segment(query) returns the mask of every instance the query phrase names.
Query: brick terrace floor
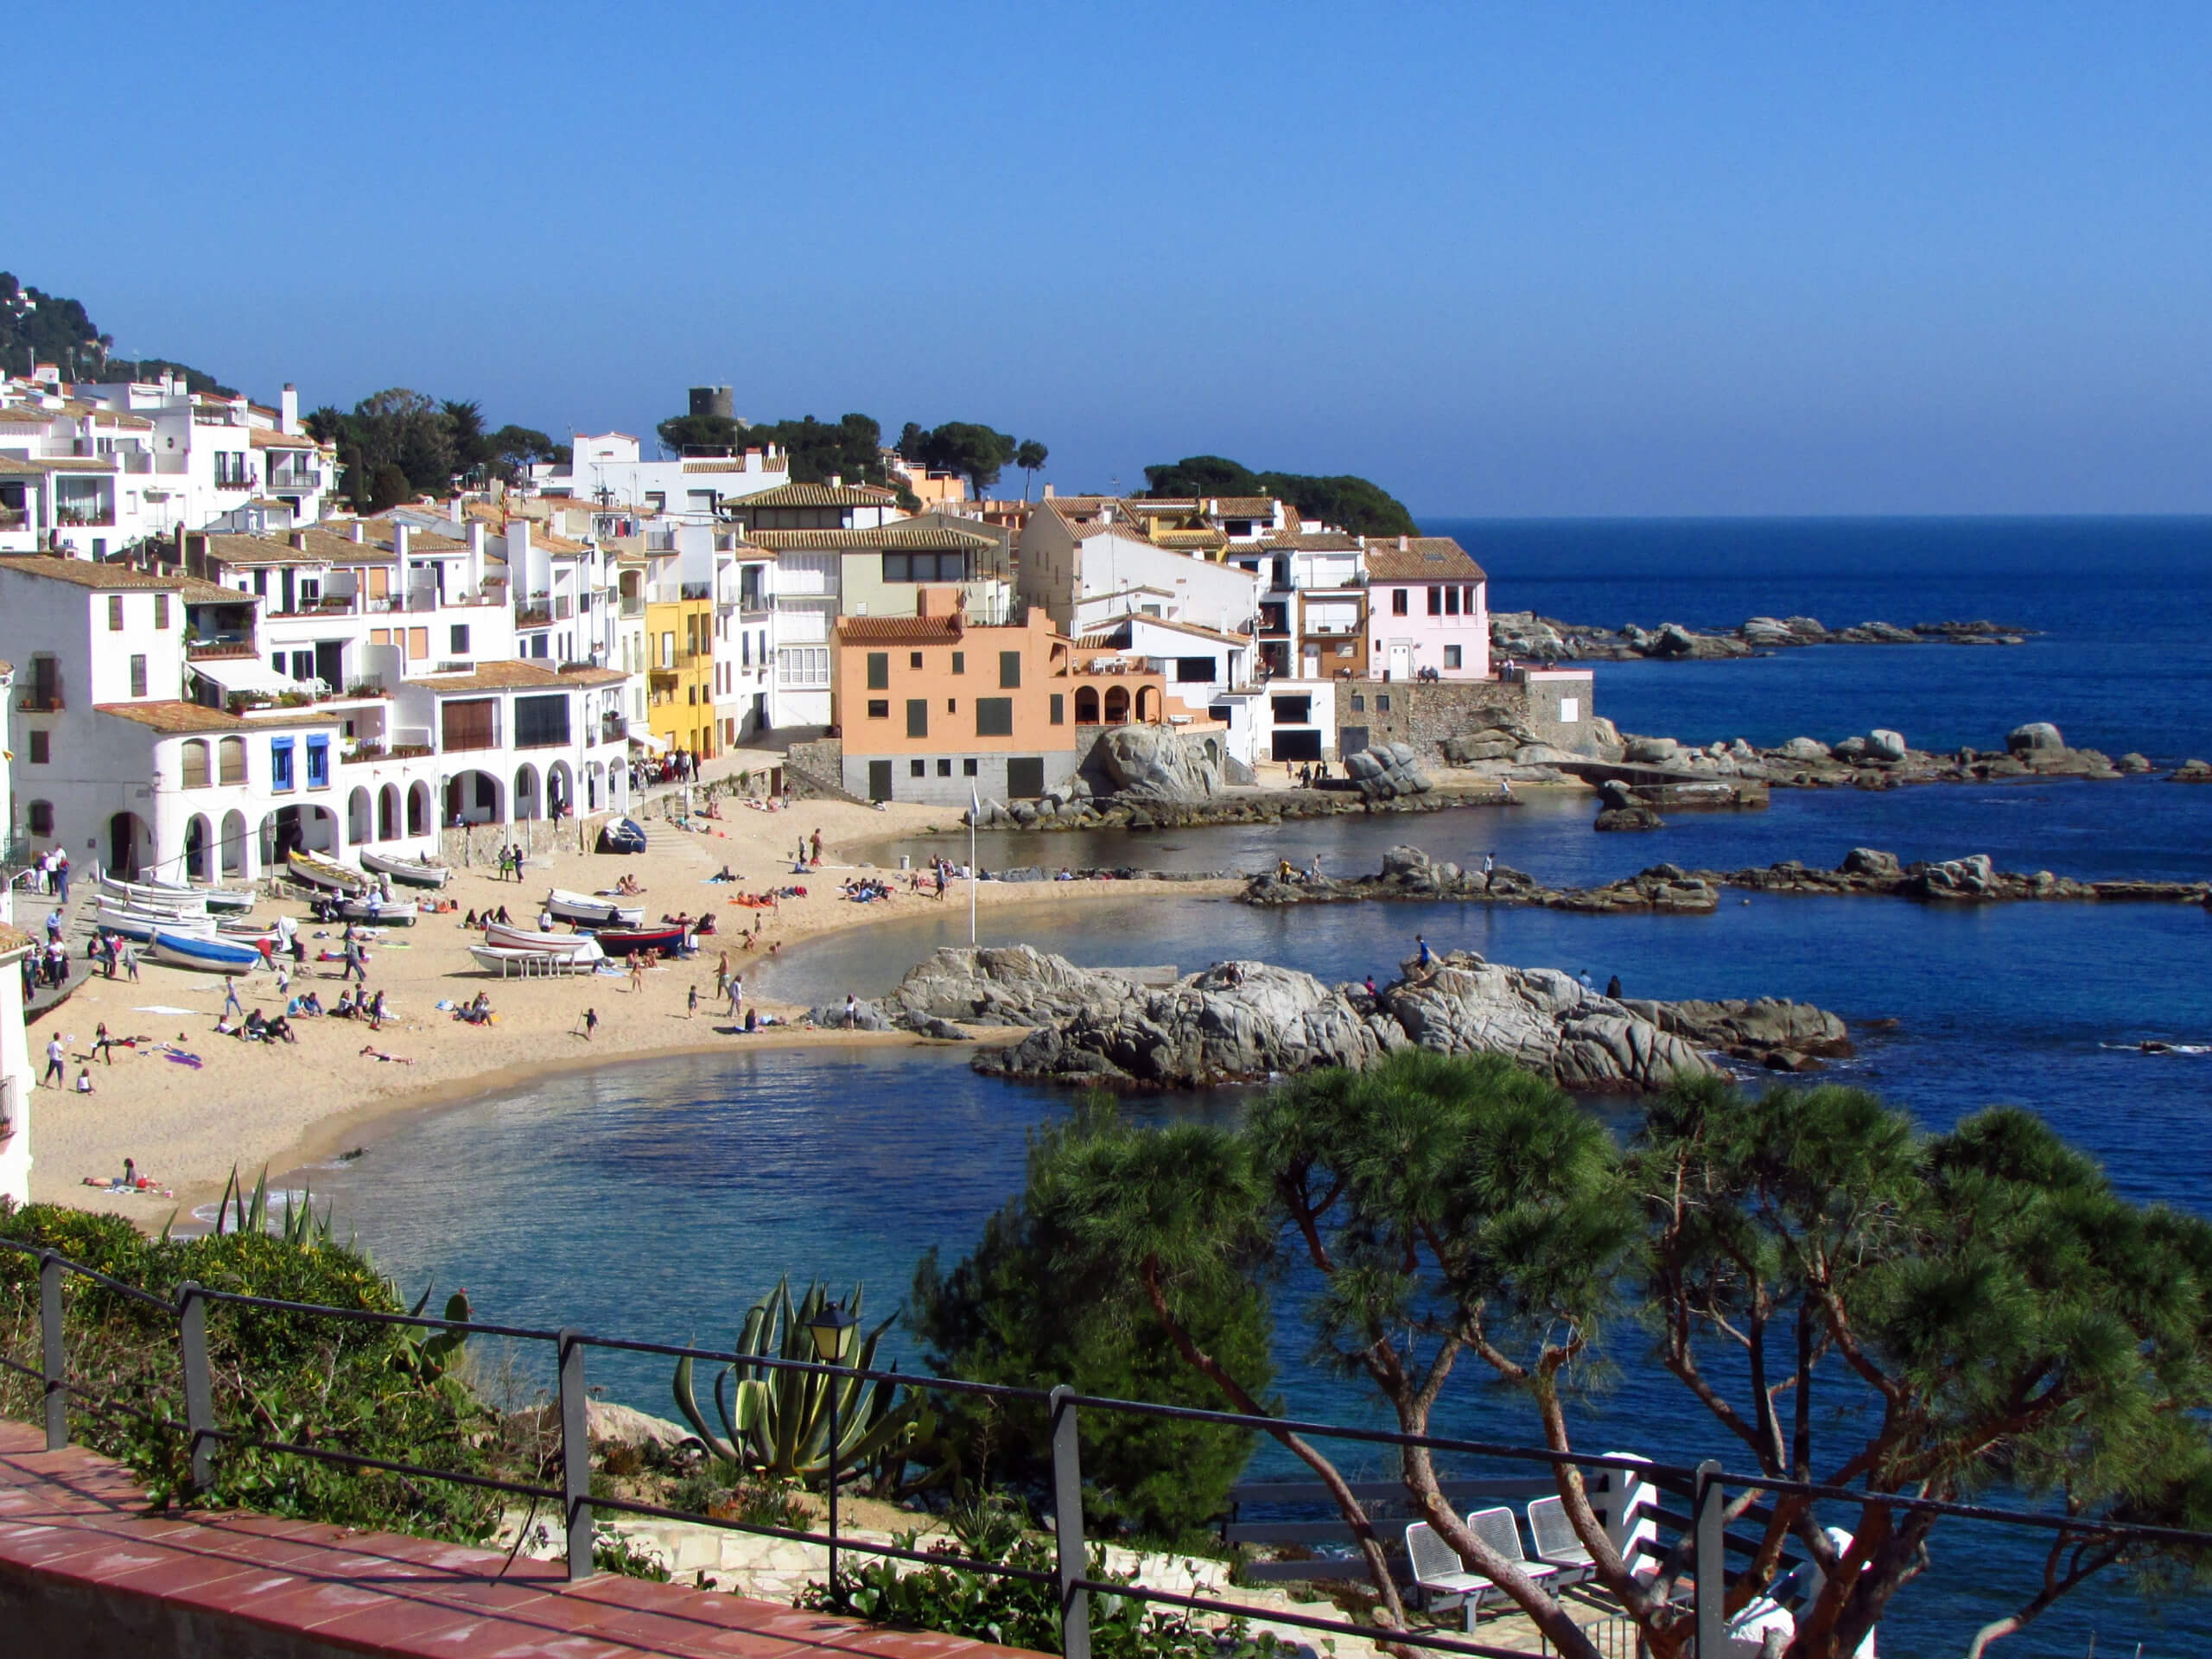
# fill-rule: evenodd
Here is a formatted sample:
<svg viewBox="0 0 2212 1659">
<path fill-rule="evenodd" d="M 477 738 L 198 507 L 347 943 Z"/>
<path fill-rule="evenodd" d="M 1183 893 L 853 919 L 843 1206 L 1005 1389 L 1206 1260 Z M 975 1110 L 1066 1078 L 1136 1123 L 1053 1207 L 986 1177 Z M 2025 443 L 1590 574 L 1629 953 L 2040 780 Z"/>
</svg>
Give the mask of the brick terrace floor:
<svg viewBox="0 0 2212 1659">
<path fill-rule="evenodd" d="M 1014 1650 L 952 1637 L 890 1630 L 730 1595 L 610 1575 L 571 1586 L 547 1562 L 432 1541 L 236 1513 L 146 1514 L 144 1492 L 122 1465 L 78 1448 L 46 1453 L 41 1433 L 22 1424 L 0 1422 L 0 1580 L 128 1605 L 125 1622 L 143 1630 L 173 1623 L 180 1613 L 236 1630 L 238 1651 L 257 1650 L 273 1637 L 338 1652 L 458 1659 L 620 1659 L 634 1655 L 752 1659 L 820 1655 L 823 1659 L 1027 1659 Z M 168 1659 L 156 1646 L 144 1646 L 145 1659 Z"/>
</svg>

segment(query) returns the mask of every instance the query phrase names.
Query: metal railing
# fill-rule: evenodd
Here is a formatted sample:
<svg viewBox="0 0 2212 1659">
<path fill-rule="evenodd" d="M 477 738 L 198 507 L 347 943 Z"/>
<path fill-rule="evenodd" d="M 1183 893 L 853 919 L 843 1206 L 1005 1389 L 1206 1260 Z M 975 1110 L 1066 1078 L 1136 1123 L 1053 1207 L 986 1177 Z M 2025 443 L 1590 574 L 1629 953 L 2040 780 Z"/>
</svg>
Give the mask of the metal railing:
<svg viewBox="0 0 2212 1659">
<path fill-rule="evenodd" d="M 1691 1580 L 1697 1655 L 1728 1654 L 1727 1554 L 1752 1548 L 1727 1532 L 1730 1491 L 1935 1514 L 2082 1536 L 2212 1548 L 2212 1533 L 1964 1503 L 1728 1471 L 1716 1460 L 1674 1466 L 1626 1454 L 1589 1454 L 1093 1395 L 1061 1385 L 1046 1390 L 636 1339 L 298 1302 L 180 1283 L 174 1301 L 22 1240 L 0 1237 L 0 1246 L 38 1262 L 41 1362 L 36 1368 L 0 1353 L 0 1368 L 38 1382 L 47 1450 L 67 1446 L 72 1396 L 85 1396 L 86 1411 L 116 1410 L 156 1424 L 150 1414 L 68 1381 L 64 1277 L 73 1274 L 175 1319 L 192 1484 L 204 1491 L 213 1481 L 214 1454 L 224 1446 L 296 1455 L 339 1466 L 448 1483 L 561 1506 L 566 1576 L 572 1582 L 594 1576 L 595 1515 L 602 1510 L 825 1547 L 833 1593 L 841 1550 L 1057 1586 L 1064 1655 L 1090 1659 L 1089 1597 L 1095 1594 L 1481 1659 L 1521 1659 L 1526 1651 L 1471 1639 L 1434 1629 L 1399 1629 L 1096 1578 L 1084 1528 L 1079 1413 L 1093 1410 L 1227 1427 L 1277 1439 L 1301 1436 L 1541 1466 L 1622 1476 L 1690 1502 L 1687 1515 L 1634 1499 L 1616 1520 L 1629 1566 L 1661 1563 Z M 591 1350 L 787 1371 L 1044 1408 L 1049 1415 L 1054 1567 L 1049 1571 L 840 1533 L 838 1424 L 830 1425 L 825 1531 L 778 1526 L 592 1493 L 586 1354 Z M 360 1455 L 321 1445 L 257 1436 L 218 1424 L 207 1332 L 209 1305 L 550 1344 L 556 1364 L 560 1488 Z M 1555 1480 L 1445 1482 L 1491 1495 L 1554 1493 Z M 1681 1539 L 1670 1554 L 1637 1525 L 1643 1517 L 1674 1527 Z M 1351 1578 L 1365 1564 L 1332 1561 L 1314 1577 Z M 1772 1511 L 1752 1503 L 1736 1518 L 1764 1526 Z"/>
</svg>

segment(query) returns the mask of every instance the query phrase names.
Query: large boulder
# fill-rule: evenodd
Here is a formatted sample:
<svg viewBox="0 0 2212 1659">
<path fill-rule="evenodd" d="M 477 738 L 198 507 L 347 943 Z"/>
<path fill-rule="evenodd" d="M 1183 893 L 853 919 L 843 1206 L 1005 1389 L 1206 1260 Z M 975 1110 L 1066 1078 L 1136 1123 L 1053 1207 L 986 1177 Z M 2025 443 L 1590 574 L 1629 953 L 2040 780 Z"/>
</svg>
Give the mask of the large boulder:
<svg viewBox="0 0 2212 1659">
<path fill-rule="evenodd" d="M 1627 739 L 1624 756 L 1629 762 L 1641 764 L 1663 764 L 1674 761 L 1681 747 L 1676 739 L 1662 736 L 1639 736 Z"/>
<path fill-rule="evenodd" d="M 2058 728 L 2048 721 L 2036 721 L 2016 727 L 2006 736 L 2006 748 L 2016 756 L 2038 752 L 2063 751 L 2067 747 Z"/>
<path fill-rule="evenodd" d="M 1433 791 L 1434 784 L 1418 763 L 1417 753 L 1409 744 L 1400 742 L 1377 746 L 1346 757 L 1344 764 L 1346 775 L 1369 799 L 1391 799 Z"/>
<path fill-rule="evenodd" d="M 1867 734 L 1866 752 L 1867 758 L 1892 763 L 1904 760 L 1910 749 L 1904 736 L 1894 730 L 1885 728 L 1875 728 Z"/>
<path fill-rule="evenodd" d="M 1719 1070 L 1694 1046 L 1611 1001 L 1594 995 L 1561 969 L 1516 969 L 1456 952 L 1440 960 L 1425 979 L 1395 984 L 1383 994 L 1384 1005 L 1414 1044 L 1450 1054 L 1501 1053 L 1570 1089 L 1590 1091 L 1661 1088 L 1678 1074 L 1708 1075 Z"/>
<path fill-rule="evenodd" d="M 1201 739 L 1184 736 L 1166 727 L 1132 725 L 1109 728 L 1092 753 L 1122 795 L 1140 799 L 1179 802 L 1207 800 L 1221 791 L 1223 783 L 1218 760 Z"/>
<path fill-rule="evenodd" d="M 1853 849 L 1847 854 L 1840 868 L 1845 874 L 1875 878 L 1892 878 L 1902 874 L 1902 867 L 1897 855 L 1888 851 L 1861 847 Z"/>
<path fill-rule="evenodd" d="M 1787 760 L 1815 763 L 1827 761 L 1831 758 L 1828 746 L 1809 736 L 1798 736 L 1787 741 L 1775 751 L 1777 755 Z"/>
</svg>

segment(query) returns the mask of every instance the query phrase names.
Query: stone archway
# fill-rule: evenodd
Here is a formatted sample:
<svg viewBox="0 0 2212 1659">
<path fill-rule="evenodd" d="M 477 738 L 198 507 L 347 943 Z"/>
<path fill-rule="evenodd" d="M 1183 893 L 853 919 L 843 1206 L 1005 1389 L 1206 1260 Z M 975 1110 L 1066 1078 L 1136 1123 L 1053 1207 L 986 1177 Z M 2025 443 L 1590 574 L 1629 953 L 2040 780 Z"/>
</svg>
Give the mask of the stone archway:
<svg viewBox="0 0 2212 1659">
<path fill-rule="evenodd" d="M 377 839 L 382 842 L 398 839 L 401 807 L 399 792 L 396 785 L 387 783 L 378 791 L 378 808 Z"/>
<path fill-rule="evenodd" d="M 427 782 L 418 781 L 410 786 L 407 798 L 407 835 L 411 837 L 429 835 L 435 830 L 431 786 Z"/>
<path fill-rule="evenodd" d="M 1078 687 L 1075 694 L 1075 718 L 1077 725 L 1095 725 L 1100 723 L 1100 706 L 1098 692 L 1094 686 L 1084 685 Z"/>
<path fill-rule="evenodd" d="M 448 825 L 457 819 L 465 823 L 502 823 L 506 820 L 504 790 L 500 779 L 491 772 L 473 769 L 454 775 L 447 784 L 446 821 Z"/>
<path fill-rule="evenodd" d="M 1127 687 L 1116 684 L 1108 688 L 1103 701 L 1104 723 L 1110 725 L 1128 723 L 1130 716 L 1130 697 Z"/>
<path fill-rule="evenodd" d="M 512 816 L 518 823 L 531 820 L 540 817 L 539 785 L 537 770 L 531 764 L 525 763 L 518 768 L 514 777 Z"/>
<path fill-rule="evenodd" d="M 225 813 L 221 823 L 217 861 L 223 876 L 238 876 L 250 874 L 248 826 L 244 814 L 236 809 Z"/>
<path fill-rule="evenodd" d="M 372 802 L 369 791 L 365 786 L 356 786 L 349 793 L 347 807 L 347 832 L 349 842 L 357 845 L 371 840 Z"/>
</svg>

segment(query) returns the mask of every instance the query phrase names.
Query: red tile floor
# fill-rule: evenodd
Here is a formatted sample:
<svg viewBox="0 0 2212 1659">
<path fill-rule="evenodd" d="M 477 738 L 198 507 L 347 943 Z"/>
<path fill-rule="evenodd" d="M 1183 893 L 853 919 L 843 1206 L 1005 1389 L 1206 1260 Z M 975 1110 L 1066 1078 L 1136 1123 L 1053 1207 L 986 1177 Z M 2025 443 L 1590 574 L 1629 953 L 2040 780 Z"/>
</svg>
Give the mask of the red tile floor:
<svg viewBox="0 0 2212 1659">
<path fill-rule="evenodd" d="M 552 1563 L 421 1539 L 228 1512 L 147 1516 L 143 1491 L 122 1465 L 76 1447 L 49 1454 L 37 1429 L 0 1421 L 0 1613 L 39 1625 L 35 1649 L 48 1657 L 105 1651 L 126 1634 L 137 1659 L 168 1659 L 188 1653 L 359 1654 L 470 1659 L 610 1659 L 635 1655 L 755 1659 L 820 1654 L 825 1659 L 1026 1659 L 1016 1651 L 954 1637 L 893 1630 L 712 1592 L 607 1575 L 569 1586 Z"/>
</svg>

